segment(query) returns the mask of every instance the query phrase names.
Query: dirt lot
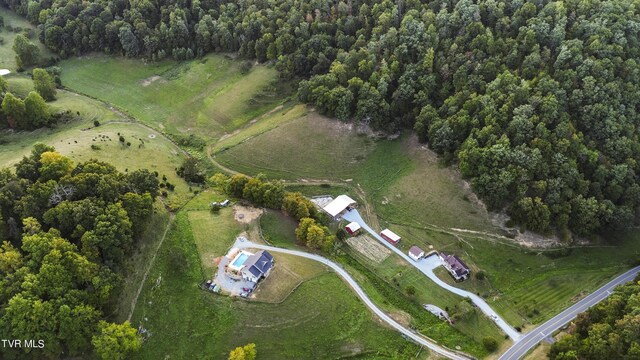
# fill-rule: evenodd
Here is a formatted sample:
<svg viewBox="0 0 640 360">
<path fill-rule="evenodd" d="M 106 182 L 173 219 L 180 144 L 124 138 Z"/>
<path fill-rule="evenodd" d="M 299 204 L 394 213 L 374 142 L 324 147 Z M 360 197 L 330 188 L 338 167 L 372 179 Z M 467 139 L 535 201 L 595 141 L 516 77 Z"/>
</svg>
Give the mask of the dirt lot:
<svg viewBox="0 0 640 360">
<path fill-rule="evenodd" d="M 234 212 L 234 216 L 235 220 L 241 223 L 246 224 L 250 223 L 257 219 L 262 213 L 262 209 L 257 208 L 253 207 L 238 205 L 233 205 Z"/>
<path fill-rule="evenodd" d="M 380 263 L 386 259 L 390 255 L 391 251 L 381 244 L 376 240 L 366 235 L 361 235 L 359 236 L 350 238 L 346 240 L 347 244 L 359 253 L 376 263 Z"/>
</svg>

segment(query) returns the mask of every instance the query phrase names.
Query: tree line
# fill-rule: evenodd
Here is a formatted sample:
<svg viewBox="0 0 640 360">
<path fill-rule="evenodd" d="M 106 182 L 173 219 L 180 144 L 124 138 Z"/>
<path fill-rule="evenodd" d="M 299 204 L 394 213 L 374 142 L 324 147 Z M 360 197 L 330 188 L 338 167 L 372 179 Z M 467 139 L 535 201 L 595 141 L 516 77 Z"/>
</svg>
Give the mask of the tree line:
<svg viewBox="0 0 640 360">
<path fill-rule="evenodd" d="M 8 82 L 2 77 L 0 77 L 0 130 L 4 129 L 23 130 L 32 130 L 44 127 L 50 127 L 56 124 L 59 119 L 64 116 L 64 113 L 54 113 L 46 103 L 48 101 L 54 100 L 56 95 L 56 86 L 52 76 L 44 69 L 37 68 L 32 71 L 33 82 L 35 91 L 30 91 L 24 99 L 18 97 L 8 91 Z"/>
<path fill-rule="evenodd" d="M 578 316 L 569 329 L 569 334 L 552 345 L 548 355 L 551 360 L 589 359 L 640 359 L 640 277 L 635 280 L 617 288 L 611 296 Z"/>
<path fill-rule="evenodd" d="M 413 128 L 420 139 L 450 162 L 458 162 L 463 175 L 469 179 L 473 188 L 491 210 L 506 210 L 520 227 L 543 233 L 557 231 L 569 240 L 571 233 L 586 235 L 634 224 L 640 200 L 637 123 L 640 96 L 639 33 L 640 8 L 636 1 L 618 0 L 557 1 L 509 0 L 459 0 L 441 1 L 341 0 L 325 2 L 319 0 L 171 1 L 112 2 L 0 0 L 40 27 L 40 38 L 48 48 L 65 56 L 94 50 L 155 59 L 171 56 L 181 60 L 213 51 L 232 51 L 263 62 L 272 61 L 283 76 L 309 78 L 299 84 L 300 99 L 341 120 L 354 120 L 388 132 Z"/>
<path fill-rule="evenodd" d="M 249 201 L 255 205 L 283 211 L 297 220 L 299 224 L 295 232 L 297 240 L 313 249 L 321 249 L 328 252 L 332 251 L 336 238 L 326 225 L 331 221 L 325 213 L 318 211 L 317 207 L 308 199 L 298 192 L 292 192 L 284 190 L 284 185 L 280 182 L 265 181 L 261 176 L 250 178 L 242 174 L 238 174 L 228 177 L 218 172 L 209 179 L 209 183 L 223 190 L 229 195 Z"/>
<path fill-rule="evenodd" d="M 3 349 L 3 358 L 55 358 L 63 354 L 74 357 L 86 355 L 92 352 L 105 359 L 123 358 L 128 352 L 137 350 L 141 345 L 141 340 L 135 329 L 127 322 L 119 324 L 106 321 L 106 314 L 113 312 L 113 302 L 122 285 L 124 270 L 122 265 L 126 253 L 130 251 L 153 210 L 152 206 L 159 189 L 159 181 L 155 175 L 146 170 L 137 170 L 123 175 L 108 163 L 92 160 L 76 164 L 55 151 L 54 147 L 38 144 L 15 167 L 15 172 L 8 168 L 0 169 L 0 212 L 4 241 L 0 247 L 0 334 L 3 339 L 43 339 L 46 345 L 42 348 Z"/>
</svg>

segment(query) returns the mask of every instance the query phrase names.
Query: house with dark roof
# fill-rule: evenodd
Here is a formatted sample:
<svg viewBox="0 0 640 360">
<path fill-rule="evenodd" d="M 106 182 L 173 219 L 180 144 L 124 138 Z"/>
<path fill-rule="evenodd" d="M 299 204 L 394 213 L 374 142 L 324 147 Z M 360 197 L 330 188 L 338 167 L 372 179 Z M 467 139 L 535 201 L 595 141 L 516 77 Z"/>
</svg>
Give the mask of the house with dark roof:
<svg viewBox="0 0 640 360">
<path fill-rule="evenodd" d="M 466 264 L 458 257 L 455 255 L 443 253 L 438 253 L 444 267 L 446 268 L 456 281 L 460 281 L 464 280 L 468 278 L 470 274 L 470 270 Z"/>
<path fill-rule="evenodd" d="M 243 279 L 254 282 L 257 282 L 262 279 L 267 277 L 270 273 L 271 269 L 273 268 L 274 262 L 273 256 L 269 252 L 265 250 L 261 250 L 247 258 L 241 271 Z"/>
</svg>

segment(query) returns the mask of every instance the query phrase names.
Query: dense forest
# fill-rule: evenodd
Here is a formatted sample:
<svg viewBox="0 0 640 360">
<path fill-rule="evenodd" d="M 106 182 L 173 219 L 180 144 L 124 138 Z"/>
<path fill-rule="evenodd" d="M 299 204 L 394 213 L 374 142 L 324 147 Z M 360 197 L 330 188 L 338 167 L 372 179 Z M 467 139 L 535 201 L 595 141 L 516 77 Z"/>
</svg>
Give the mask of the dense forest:
<svg viewBox="0 0 640 360">
<path fill-rule="evenodd" d="M 130 250 L 151 213 L 154 199 L 158 194 L 159 182 L 156 175 L 146 170 L 138 170 L 125 174 L 118 172 L 113 165 L 93 160 L 77 164 L 56 152 L 54 148 L 37 143 L 28 157 L 24 157 L 15 167 L 15 173 L 7 168 L 0 170 L 0 213 L 6 240 L 0 245 L 0 337 L 4 339 L 28 339 L 43 340 L 46 345 L 11 349 L 5 345 L 0 355 L 3 359 L 22 358 L 56 358 L 63 354 L 74 357 L 93 352 L 105 359 L 123 358 L 127 352 L 138 349 L 142 341 L 129 323 L 118 324 L 105 321 L 105 315 L 111 313 L 113 301 L 121 286 L 125 254 Z"/>
<path fill-rule="evenodd" d="M 640 277 L 635 280 L 616 289 L 614 293 L 604 301 L 596 305 L 585 313 L 581 313 L 569 329 L 570 334 L 564 337 L 552 345 L 549 355 L 551 360 L 583 359 L 587 360 L 614 359 L 640 359 Z"/>
<path fill-rule="evenodd" d="M 545 233 L 556 230 L 568 240 L 571 233 L 585 235 L 634 224 L 640 200 L 638 173 L 640 150 L 637 132 L 640 77 L 640 1 L 619 0 L 577 0 L 561 1 L 489 0 L 429 1 L 407 0 L 339 0 L 147 1 L 103 0 L 84 2 L 77 0 L 0 0 L 40 27 L 40 40 L 49 48 L 64 56 L 95 50 L 157 60 L 169 56 L 185 60 L 212 51 L 233 51 L 262 62 L 272 61 L 285 77 L 302 77 L 298 96 L 328 115 L 368 123 L 374 128 L 389 131 L 411 128 L 446 160 L 458 162 L 463 175 L 469 179 L 474 189 L 492 210 L 507 210 L 515 222 L 527 229 Z"/>
</svg>

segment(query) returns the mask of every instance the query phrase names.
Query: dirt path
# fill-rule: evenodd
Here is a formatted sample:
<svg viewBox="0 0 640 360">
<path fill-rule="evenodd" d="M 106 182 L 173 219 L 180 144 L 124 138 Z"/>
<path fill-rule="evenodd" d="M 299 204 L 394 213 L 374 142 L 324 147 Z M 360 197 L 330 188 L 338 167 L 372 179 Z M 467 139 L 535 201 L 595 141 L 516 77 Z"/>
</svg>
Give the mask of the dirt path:
<svg viewBox="0 0 640 360">
<path fill-rule="evenodd" d="M 233 170 L 221 164 L 215 160 L 211 153 L 211 150 L 212 146 L 207 147 L 207 156 L 211 163 L 218 168 L 231 175 L 234 175 L 241 174 L 240 172 Z"/>
<path fill-rule="evenodd" d="M 131 321 L 131 319 L 137 303 L 137 301 L 153 264 L 154 264 L 157 254 L 159 251 L 173 222 L 176 216 L 172 213 L 170 217 L 164 232 L 157 246 L 151 259 L 148 264 L 135 296 L 132 301 L 130 311 L 128 316 L 127 321 Z"/>
</svg>

